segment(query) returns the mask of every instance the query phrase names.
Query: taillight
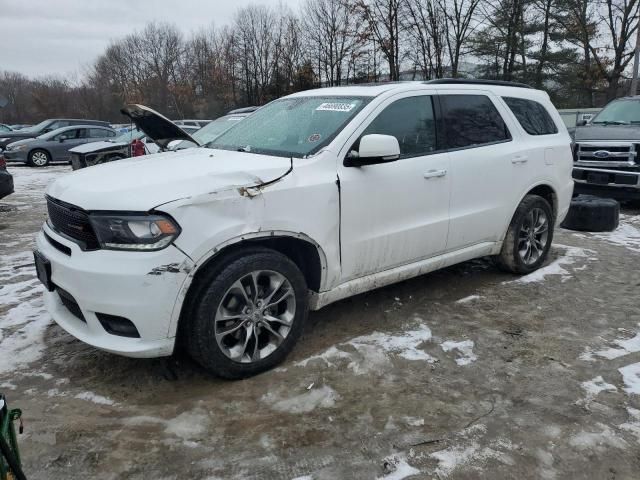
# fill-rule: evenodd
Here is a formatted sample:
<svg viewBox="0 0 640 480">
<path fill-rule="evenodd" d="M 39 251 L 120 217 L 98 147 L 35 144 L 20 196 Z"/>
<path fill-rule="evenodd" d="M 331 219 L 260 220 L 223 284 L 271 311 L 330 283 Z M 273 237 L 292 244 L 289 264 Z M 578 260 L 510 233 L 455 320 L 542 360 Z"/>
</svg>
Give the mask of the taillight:
<svg viewBox="0 0 640 480">
<path fill-rule="evenodd" d="M 0 168 L 5 169 L 6 167 L 6 161 L 3 155 L 0 154 Z"/>
</svg>

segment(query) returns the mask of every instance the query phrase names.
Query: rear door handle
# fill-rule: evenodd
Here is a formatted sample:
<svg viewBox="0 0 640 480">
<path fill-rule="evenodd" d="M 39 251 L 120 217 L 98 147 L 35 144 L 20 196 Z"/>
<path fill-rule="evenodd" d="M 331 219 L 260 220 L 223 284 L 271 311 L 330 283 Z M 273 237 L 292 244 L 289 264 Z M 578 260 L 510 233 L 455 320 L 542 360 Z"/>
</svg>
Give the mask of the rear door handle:
<svg viewBox="0 0 640 480">
<path fill-rule="evenodd" d="M 520 155 L 512 158 L 511 162 L 514 164 L 523 164 L 527 162 L 528 160 L 528 156 L 524 155 Z"/>
<path fill-rule="evenodd" d="M 424 173 L 424 178 L 426 179 L 442 177 L 446 176 L 447 170 L 443 169 L 444 170 L 429 170 L 428 172 Z"/>
</svg>

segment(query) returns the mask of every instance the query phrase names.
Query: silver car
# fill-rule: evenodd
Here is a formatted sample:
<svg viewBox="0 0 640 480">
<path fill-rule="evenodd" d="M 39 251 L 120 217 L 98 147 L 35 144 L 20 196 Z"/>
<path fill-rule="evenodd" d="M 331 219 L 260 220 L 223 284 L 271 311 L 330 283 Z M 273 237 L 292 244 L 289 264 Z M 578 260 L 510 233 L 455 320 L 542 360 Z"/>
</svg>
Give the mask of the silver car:
<svg viewBox="0 0 640 480">
<path fill-rule="evenodd" d="M 117 134 L 114 129 L 92 125 L 79 125 L 60 128 L 31 139 L 24 139 L 8 144 L 3 154 L 7 162 L 21 162 L 36 167 L 42 167 L 47 165 L 51 162 L 62 162 L 71 160 L 69 150 L 85 143 L 114 138 Z"/>
</svg>

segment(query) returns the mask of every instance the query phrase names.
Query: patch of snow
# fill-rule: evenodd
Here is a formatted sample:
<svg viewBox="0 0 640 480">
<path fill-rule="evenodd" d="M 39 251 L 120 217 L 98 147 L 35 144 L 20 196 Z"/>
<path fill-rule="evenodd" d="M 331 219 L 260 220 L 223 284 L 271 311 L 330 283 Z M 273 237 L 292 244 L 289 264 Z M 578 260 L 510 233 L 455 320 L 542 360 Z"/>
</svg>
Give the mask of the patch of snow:
<svg viewBox="0 0 640 480">
<path fill-rule="evenodd" d="M 594 398 L 601 392 L 605 391 L 612 392 L 616 392 L 617 388 L 613 385 L 605 382 L 602 376 L 598 376 L 593 379 L 588 381 L 582 382 L 581 386 L 585 391 L 587 395 L 587 400 L 590 400 Z"/>
<path fill-rule="evenodd" d="M 446 352 L 453 350 L 458 350 L 459 356 L 455 360 L 458 365 L 461 366 L 467 365 L 478 359 L 477 357 L 473 352 L 474 342 L 470 340 L 460 341 L 461 342 L 447 341 L 443 342 L 440 346 Z"/>
<path fill-rule="evenodd" d="M 262 401 L 270 405 L 271 408 L 280 412 L 297 414 L 310 412 L 318 408 L 332 408 L 340 397 L 331 387 L 325 385 L 320 388 L 308 391 L 304 393 L 288 398 L 279 398 L 274 393 L 270 392 L 262 396 Z"/>
<path fill-rule="evenodd" d="M 622 367 L 618 369 L 622 375 L 625 386 L 624 391 L 630 394 L 640 395 L 640 362 Z"/>
<path fill-rule="evenodd" d="M 310 475 L 304 475 L 306 476 L 302 476 L 296 477 L 290 480 L 313 480 L 313 477 Z"/>
<path fill-rule="evenodd" d="M 423 426 L 425 422 L 423 418 L 414 417 L 408 416 L 404 416 L 406 417 L 403 417 L 404 422 L 409 426 Z"/>
<path fill-rule="evenodd" d="M 311 362 L 321 362 L 330 367 L 335 367 L 337 362 L 342 360 L 349 361 L 347 366 L 359 375 L 392 367 L 388 354 L 392 354 L 413 361 L 425 361 L 431 363 L 437 360 L 418 347 L 423 343 L 430 340 L 432 336 L 431 331 L 428 326 L 420 322 L 416 327 L 397 334 L 390 334 L 379 332 L 374 332 L 331 347 L 322 353 L 309 357 L 293 365 L 300 367 L 305 367 Z"/>
<path fill-rule="evenodd" d="M 600 451 L 602 451 L 609 447 L 620 449 L 626 449 L 628 446 L 627 442 L 617 436 L 615 432 L 608 426 L 601 423 L 597 424 L 601 431 L 599 432 L 592 432 L 582 431 L 569 438 L 569 444 L 574 447 L 580 450 L 593 449 Z"/>
<path fill-rule="evenodd" d="M 104 405 L 115 405 L 114 401 L 106 397 L 96 394 L 92 392 L 86 391 L 87 392 L 82 392 L 76 395 L 75 394 L 75 398 L 92 402 L 97 404 Z"/>
<path fill-rule="evenodd" d="M 627 410 L 631 419 L 631 421 L 622 424 L 618 427 L 628 431 L 632 434 L 640 441 L 640 410 L 631 407 L 627 407 Z"/>
<path fill-rule="evenodd" d="M 555 247 L 564 250 L 564 254 L 545 266 L 529 274 L 514 280 L 503 282 L 503 284 L 521 283 L 526 284 L 540 282 L 544 281 L 546 276 L 553 275 L 560 275 L 563 282 L 573 277 L 570 272 L 563 267 L 575 264 L 579 259 L 591 261 L 592 257 L 589 256 L 595 253 L 591 250 L 565 245 L 555 244 Z"/>
<path fill-rule="evenodd" d="M 6 388 L 12 390 L 16 390 L 16 385 L 10 382 L 2 382 L 4 383 L 0 383 L 0 388 Z"/>
<path fill-rule="evenodd" d="M 421 471 L 409 465 L 404 457 L 396 455 L 393 456 L 386 458 L 385 461 L 392 469 L 392 471 L 378 478 L 380 480 L 401 480 L 413 475 L 421 474 Z"/>
<path fill-rule="evenodd" d="M 487 447 L 481 448 L 478 442 L 474 441 L 468 445 L 455 445 L 439 451 L 429 454 L 439 462 L 435 472 L 438 477 L 446 477 L 462 466 L 474 464 L 478 462 L 482 462 L 489 459 L 494 459 L 502 463 L 509 465 L 514 464 L 513 460 L 505 451 L 513 450 L 514 446 L 508 440 L 498 440 L 490 443 Z"/>
<path fill-rule="evenodd" d="M 610 360 L 633 353 L 640 352 L 640 333 L 637 333 L 634 337 L 624 340 L 617 339 L 611 342 L 619 347 L 619 348 L 612 347 L 607 349 L 595 352 L 585 351 L 580 358 L 584 360 L 592 359 L 593 354 Z"/>
<path fill-rule="evenodd" d="M 640 252 L 640 220 L 637 216 L 625 215 L 620 215 L 620 219 L 618 228 L 612 232 L 598 233 L 592 234 L 593 237 L 610 243 L 615 245 L 624 247 L 631 251 Z"/>
<path fill-rule="evenodd" d="M 184 412 L 172 419 L 164 422 L 166 425 L 165 432 L 176 436 L 186 441 L 196 439 L 205 435 L 210 424 L 210 417 L 202 410 L 197 410 Z M 157 421 L 158 419 L 151 417 L 152 421 Z"/>
<path fill-rule="evenodd" d="M 483 296 L 477 295 L 471 295 L 466 297 L 465 297 L 458 300 L 454 303 L 461 304 L 463 304 L 471 302 L 478 299 L 484 298 Z"/>
</svg>

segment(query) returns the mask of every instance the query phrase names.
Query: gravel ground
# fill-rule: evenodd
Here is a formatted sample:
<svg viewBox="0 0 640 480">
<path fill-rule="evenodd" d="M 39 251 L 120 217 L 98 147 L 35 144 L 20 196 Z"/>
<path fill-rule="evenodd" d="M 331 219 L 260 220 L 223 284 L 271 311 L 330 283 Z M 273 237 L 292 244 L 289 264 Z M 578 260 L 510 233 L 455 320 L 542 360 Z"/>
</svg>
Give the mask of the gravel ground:
<svg viewBox="0 0 640 480">
<path fill-rule="evenodd" d="M 299 479 L 547 478 L 638 479 L 640 470 L 640 313 L 637 300 L 640 289 L 640 211 L 625 210 L 618 231 L 608 234 L 557 233 L 550 263 L 539 272 L 519 278 L 499 272 L 486 260 L 477 260 L 349 299 L 312 314 L 304 337 L 282 367 L 249 380 L 229 382 L 210 377 L 185 357 L 157 360 L 134 360 L 103 353 L 79 342 L 55 325 L 44 310 L 31 259 L 33 236 L 45 218 L 43 191 L 49 182 L 70 170 L 66 165 L 40 169 L 12 167 L 17 193 L 0 202 L 0 390 L 7 394 L 11 405 L 23 409 L 26 428 L 19 442 L 28 479 Z"/>
</svg>

